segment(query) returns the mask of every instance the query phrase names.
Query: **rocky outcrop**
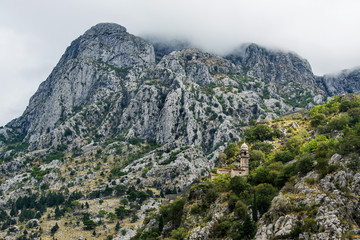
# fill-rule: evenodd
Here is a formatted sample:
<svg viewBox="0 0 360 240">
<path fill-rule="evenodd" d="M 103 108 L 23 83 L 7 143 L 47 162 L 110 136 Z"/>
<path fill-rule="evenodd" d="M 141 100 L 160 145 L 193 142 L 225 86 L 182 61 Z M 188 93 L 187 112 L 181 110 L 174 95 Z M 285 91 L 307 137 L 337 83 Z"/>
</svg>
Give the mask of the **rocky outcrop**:
<svg viewBox="0 0 360 240">
<path fill-rule="evenodd" d="M 307 60 L 304 59 L 294 53 L 268 49 L 255 44 L 248 44 L 250 45 L 245 45 L 233 51 L 233 53 L 228 55 L 226 58 L 230 60 L 237 65 L 242 68 L 242 71 L 247 73 L 250 76 L 268 81 L 279 83 L 283 83 L 296 82 L 300 84 L 305 84 L 309 86 L 316 86 L 315 78 L 310 65 Z"/>
<path fill-rule="evenodd" d="M 309 184 L 309 179 L 315 182 L 319 175 L 314 172 L 310 172 L 304 177 L 299 179 L 292 192 L 288 192 L 282 191 L 278 196 L 273 199 L 270 210 L 259 221 L 256 239 L 282 239 L 292 237 L 296 234 L 296 228 L 300 229 L 299 239 L 340 239 L 350 231 L 359 232 L 358 221 L 356 220 L 360 214 L 359 207 L 360 202 L 358 197 L 360 193 L 357 187 L 360 180 L 360 174 L 353 171 L 347 167 L 348 160 L 337 154 L 334 154 L 329 161 L 329 164 L 340 166 L 341 170 L 328 174 L 317 183 Z"/>
<path fill-rule="evenodd" d="M 287 99 L 290 99 L 294 97 L 324 95 L 324 93 L 317 84 L 316 79 L 313 73 L 310 65 L 307 60 L 304 59 L 294 53 L 268 49 L 254 44 L 247 45 L 244 45 L 234 51 L 225 57 L 238 66 L 244 75 L 258 79 L 260 79 L 266 83 L 270 83 L 267 88 L 271 96 L 281 96 Z M 310 99 L 315 103 L 315 99 Z"/>
<path fill-rule="evenodd" d="M 357 69 L 347 70 L 341 71 L 340 73 L 328 75 L 324 75 L 324 76 L 319 78 L 318 81 L 322 84 L 328 95 L 332 96 L 335 95 L 340 95 L 346 93 L 352 93 L 359 92 L 360 90 L 360 68 L 355 68 Z"/>
</svg>

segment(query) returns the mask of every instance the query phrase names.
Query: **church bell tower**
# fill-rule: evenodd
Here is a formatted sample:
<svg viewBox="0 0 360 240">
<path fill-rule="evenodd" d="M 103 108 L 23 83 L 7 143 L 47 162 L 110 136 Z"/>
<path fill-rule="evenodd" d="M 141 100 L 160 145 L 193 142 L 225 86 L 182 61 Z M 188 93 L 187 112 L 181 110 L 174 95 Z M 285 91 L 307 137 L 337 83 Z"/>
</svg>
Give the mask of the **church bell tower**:
<svg viewBox="0 0 360 240">
<path fill-rule="evenodd" d="M 240 169 L 244 171 L 243 174 L 247 176 L 248 174 L 249 176 L 249 158 L 250 158 L 248 146 L 246 143 L 244 143 L 241 145 L 240 158 Z"/>
</svg>

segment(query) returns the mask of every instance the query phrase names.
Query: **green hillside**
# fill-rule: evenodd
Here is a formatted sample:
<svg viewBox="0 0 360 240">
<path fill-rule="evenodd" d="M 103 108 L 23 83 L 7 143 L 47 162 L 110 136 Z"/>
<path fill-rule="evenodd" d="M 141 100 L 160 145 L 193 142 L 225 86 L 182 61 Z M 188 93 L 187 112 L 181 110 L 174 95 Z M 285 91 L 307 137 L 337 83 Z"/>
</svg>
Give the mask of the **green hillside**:
<svg viewBox="0 0 360 240">
<path fill-rule="evenodd" d="M 300 236 L 318 234 L 327 230 L 325 224 L 316 220 L 320 206 L 327 203 L 313 202 L 303 202 L 306 194 L 300 185 L 312 190 L 310 195 L 315 199 L 318 194 L 323 193 L 336 201 L 336 194 L 340 195 L 353 203 L 353 209 L 347 207 L 345 203 L 336 202 L 339 206 L 339 211 L 346 211 L 345 215 L 336 216 L 341 220 L 340 226 L 343 230 L 341 237 L 350 239 L 354 237 L 360 223 L 358 204 L 360 196 L 358 186 L 356 192 L 352 192 L 350 184 L 342 184 L 335 180 L 336 193 L 324 188 L 321 183 L 330 177 L 330 184 L 340 171 L 346 171 L 350 182 L 359 176 L 360 164 L 359 156 L 360 144 L 360 98 L 354 94 L 345 96 L 336 96 L 326 104 L 317 106 L 306 112 L 302 112 L 269 122 L 258 124 L 242 129 L 245 140 L 250 147 L 250 175 L 246 177 L 237 177 L 231 178 L 227 175 L 219 175 L 213 180 L 206 178 L 194 182 L 189 192 L 181 196 L 168 204 L 162 205 L 158 211 L 150 212 L 144 222 L 143 228 L 131 239 L 175 239 L 180 240 L 189 237 L 201 236 L 205 239 L 254 239 L 258 229 L 264 226 L 268 222 L 275 222 L 279 217 L 292 215 L 296 216 L 296 224 L 284 234 L 270 237 L 276 239 L 296 239 Z M 217 163 L 230 166 L 235 157 L 239 154 L 241 142 L 237 142 L 228 145 L 224 152 L 219 155 Z M 339 156 L 340 161 L 333 161 L 334 154 L 341 154 L 334 156 Z M 262 238 L 258 233 L 257 238 Z"/>
</svg>

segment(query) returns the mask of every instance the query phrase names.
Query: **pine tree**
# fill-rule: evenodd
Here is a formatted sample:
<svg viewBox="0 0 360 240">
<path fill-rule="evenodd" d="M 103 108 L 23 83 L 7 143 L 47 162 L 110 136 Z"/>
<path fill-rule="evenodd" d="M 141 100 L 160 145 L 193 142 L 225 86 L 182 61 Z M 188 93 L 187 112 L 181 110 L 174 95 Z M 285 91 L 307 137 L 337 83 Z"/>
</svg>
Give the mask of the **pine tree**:
<svg viewBox="0 0 360 240">
<path fill-rule="evenodd" d="M 258 219 L 257 212 L 256 196 L 256 192 L 254 191 L 253 199 L 252 210 L 252 218 L 254 222 L 257 222 Z"/>
<path fill-rule="evenodd" d="M 51 233 L 54 234 L 56 233 L 59 228 L 58 224 L 56 222 L 55 227 L 54 225 L 51 229 Z"/>
<path fill-rule="evenodd" d="M 86 201 L 85 206 L 88 210 L 89 206 L 88 201 L 87 203 Z"/>
<path fill-rule="evenodd" d="M 13 205 L 10 212 L 10 216 L 15 217 L 13 216 L 17 216 L 18 212 L 16 208 L 15 209 L 15 205 Z"/>
<path fill-rule="evenodd" d="M 55 213 L 55 218 L 58 218 L 62 216 L 62 211 L 58 208 L 60 207 L 56 206 Z"/>
<path fill-rule="evenodd" d="M 244 231 L 244 234 L 247 238 L 252 239 L 254 236 L 256 232 L 256 225 L 251 219 L 249 215 L 250 214 L 247 214 L 244 221 L 243 227 Z"/>
<path fill-rule="evenodd" d="M 115 231 L 118 232 L 120 229 L 120 223 L 118 221 L 115 227 Z"/>
</svg>

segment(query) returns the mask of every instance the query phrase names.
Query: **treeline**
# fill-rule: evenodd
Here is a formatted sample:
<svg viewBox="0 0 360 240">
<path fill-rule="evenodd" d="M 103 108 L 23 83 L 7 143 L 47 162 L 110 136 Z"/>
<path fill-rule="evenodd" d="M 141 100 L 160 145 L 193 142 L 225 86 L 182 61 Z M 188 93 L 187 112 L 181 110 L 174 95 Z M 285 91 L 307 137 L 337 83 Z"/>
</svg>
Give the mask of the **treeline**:
<svg viewBox="0 0 360 240">
<path fill-rule="evenodd" d="M 63 211 L 59 212 L 55 211 L 57 217 L 63 216 L 66 209 L 72 206 L 72 202 L 81 198 L 84 195 L 80 192 L 73 192 L 66 198 L 62 192 L 48 192 L 47 194 L 43 193 L 39 196 L 38 194 L 30 194 L 29 196 L 19 197 L 15 201 L 8 203 L 11 205 L 11 209 L 9 215 L 4 211 L 1 212 L 0 220 L 2 223 L 1 229 L 4 230 L 8 228 L 11 224 L 16 224 L 16 221 L 14 217 L 18 217 L 18 222 L 23 222 L 27 221 L 31 219 L 40 219 L 45 212 L 47 211 L 47 207 L 56 207 L 58 210 L 60 205 L 63 205 Z"/>
</svg>

